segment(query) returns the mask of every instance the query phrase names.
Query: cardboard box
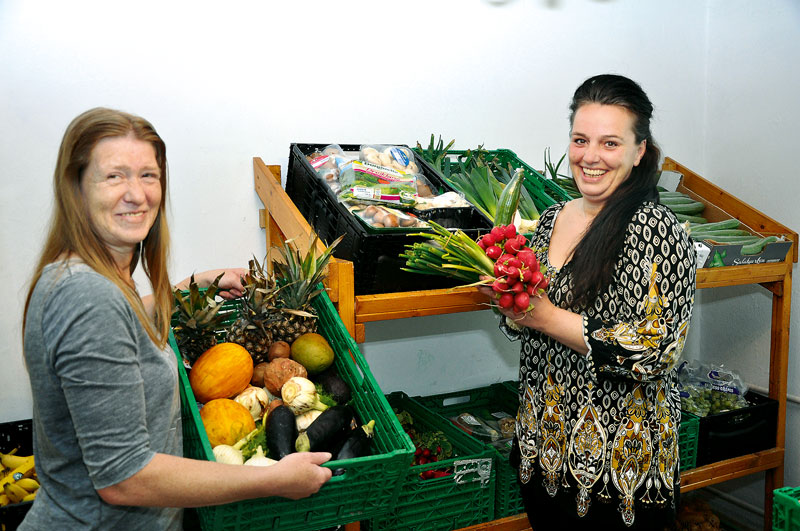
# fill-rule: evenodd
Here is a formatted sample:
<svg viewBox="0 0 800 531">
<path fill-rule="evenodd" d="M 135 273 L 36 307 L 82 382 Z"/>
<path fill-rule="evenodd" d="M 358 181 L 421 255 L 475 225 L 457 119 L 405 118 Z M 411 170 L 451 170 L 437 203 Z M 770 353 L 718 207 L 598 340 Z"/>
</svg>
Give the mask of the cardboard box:
<svg viewBox="0 0 800 531">
<path fill-rule="evenodd" d="M 697 263 L 699 268 L 757 264 L 773 262 L 780 262 L 786 260 L 792 243 L 790 235 L 778 232 L 758 231 L 740 220 L 740 228 L 748 231 L 755 236 L 762 238 L 774 235 L 778 240 L 767 244 L 759 254 L 742 254 L 743 245 L 729 244 L 724 244 L 707 240 L 695 242 L 695 250 L 697 254 Z M 721 206 L 716 205 L 709 199 L 697 193 L 685 185 L 684 175 L 677 171 L 664 170 L 658 184 L 668 190 L 680 192 L 706 205 L 701 216 L 711 222 L 717 222 L 736 217 L 729 213 Z M 723 197 L 724 192 L 720 191 L 719 197 Z"/>
</svg>

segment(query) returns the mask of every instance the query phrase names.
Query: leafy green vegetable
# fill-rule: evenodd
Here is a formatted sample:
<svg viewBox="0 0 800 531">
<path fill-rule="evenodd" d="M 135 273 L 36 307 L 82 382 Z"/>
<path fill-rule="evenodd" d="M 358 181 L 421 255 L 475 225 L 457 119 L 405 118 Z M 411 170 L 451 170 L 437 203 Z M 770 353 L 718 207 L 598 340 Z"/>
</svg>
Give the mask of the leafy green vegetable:
<svg viewBox="0 0 800 531">
<path fill-rule="evenodd" d="M 316 383 L 315 386 L 320 402 L 330 407 L 338 405 L 337 401 L 326 391 L 320 383 Z"/>
<path fill-rule="evenodd" d="M 249 435 L 247 440 L 241 448 L 242 455 L 245 461 L 255 454 L 259 445 L 263 449 L 267 449 L 266 441 L 265 426 L 263 422 L 260 420 L 256 422 L 256 430 Z"/>
</svg>

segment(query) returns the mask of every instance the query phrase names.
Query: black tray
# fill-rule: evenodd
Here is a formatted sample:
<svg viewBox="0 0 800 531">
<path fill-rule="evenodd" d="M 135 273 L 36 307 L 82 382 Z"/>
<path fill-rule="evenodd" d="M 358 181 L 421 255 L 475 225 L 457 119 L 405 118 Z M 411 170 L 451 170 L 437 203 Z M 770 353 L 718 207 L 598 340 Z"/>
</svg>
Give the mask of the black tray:
<svg viewBox="0 0 800 531">
<path fill-rule="evenodd" d="M 330 188 L 319 177 L 307 160 L 306 156 L 329 145 L 293 143 L 290 148 L 289 166 L 286 184 L 286 192 L 323 241 L 330 243 L 341 235 L 345 235 L 333 254 L 338 258 L 354 263 L 355 291 L 356 295 L 446 288 L 458 285 L 458 281 L 446 277 L 409 273 L 401 270 L 406 260 L 398 256 L 405 251 L 405 246 L 424 238 L 408 236 L 412 233 L 421 232 L 420 228 L 380 233 L 369 229 L 340 203 Z M 473 239 L 491 229 L 491 222 L 473 207 L 464 207 L 414 211 L 418 217 L 426 221 L 433 221 L 449 229 L 460 229 Z M 417 157 L 416 161 L 422 174 L 427 178 L 436 192 L 453 191 L 424 161 Z M 345 152 L 359 151 L 359 144 L 338 144 Z"/>
<path fill-rule="evenodd" d="M 699 417 L 699 427 L 697 465 L 703 465 L 767 449 L 773 448 L 776 441 L 778 402 L 770 398 L 751 391 L 744 395 L 751 406 L 732 411 Z"/>
</svg>

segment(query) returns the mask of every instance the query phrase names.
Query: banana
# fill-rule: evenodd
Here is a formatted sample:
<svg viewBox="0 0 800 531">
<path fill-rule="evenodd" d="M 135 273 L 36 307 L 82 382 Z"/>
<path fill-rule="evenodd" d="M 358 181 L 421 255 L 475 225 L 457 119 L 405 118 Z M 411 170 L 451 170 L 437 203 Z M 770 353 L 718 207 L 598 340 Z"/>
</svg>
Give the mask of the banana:
<svg viewBox="0 0 800 531">
<path fill-rule="evenodd" d="M 36 496 L 38 491 L 34 491 L 26 495 L 22 500 L 22 502 L 34 501 L 32 500 L 34 500 Z"/>
<path fill-rule="evenodd" d="M 3 492 L 1 493 L 0 494 L 0 507 L 7 505 L 11 503 L 10 500 L 7 495 Z"/>
<path fill-rule="evenodd" d="M 22 478 L 30 478 L 35 472 L 35 467 L 34 456 L 27 456 L 21 465 L 11 470 L 12 471 L 0 480 L 0 486 L 16 481 Z"/>
<path fill-rule="evenodd" d="M 8 483 L 4 485 L 4 493 L 9 499 L 12 503 L 20 503 L 29 493 L 25 490 L 14 483 Z"/>
<path fill-rule="evenodd" d="M 5 454 L 0 453 L 0 463 L 2 463 L 3 467 L 13 470 L 26 463 L 27 460 L 32 458 L 34 456 L 22 456 L 16 455 L 11 453 Z"/>
<path fill-rule="evenodd" d="M 31 493 L 37 490 L 40 486 L 39 482 L 32 478 L 21 478 L 14 483 L 22 488 Z"/>
</svg>

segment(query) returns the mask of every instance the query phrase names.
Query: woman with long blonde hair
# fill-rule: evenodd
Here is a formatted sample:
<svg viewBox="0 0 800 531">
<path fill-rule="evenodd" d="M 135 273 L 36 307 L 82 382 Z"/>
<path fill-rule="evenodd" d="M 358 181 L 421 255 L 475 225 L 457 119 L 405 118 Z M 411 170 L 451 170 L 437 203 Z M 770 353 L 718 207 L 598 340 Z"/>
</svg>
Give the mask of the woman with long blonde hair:
<svg viewBox="0 0 800 531">
<path fill-rule="evenodd" d="M 181 529 L 181 507 L 221 504 L 249 498 L 277 495 L 295 499 L 313 494 L 331 477 L 331 470 L 318 466 L 331 458 L 329 453 L 296 453 L 267 468 L 229 465 L 183 458 L 177 359 L 167 345 L 173 294 L 167 271 L 169 238 L 165 209 L 167 189 L 166 145 L 146 119 L 115 110 L 96 107 L 76 117 L 66 130 L 59 152 L 54 178 L 55 206 L 49 232 L 26 299 L 23 328 L 24 354 L 33 393 L 33 439 L 40 490 L 20 529 L 109 529 L 114 528 Z M 220 288 L 225 297 L 240 296 L 244 269 L 225 269 L 198 273 L 194 278 L 202 288 L 222 273 Z M 139 262 L 152 286 L 152 295 L 139 297 L 132 275 Z M 185 289 L 188 278 L 176 284 Z"/>
</svg>

